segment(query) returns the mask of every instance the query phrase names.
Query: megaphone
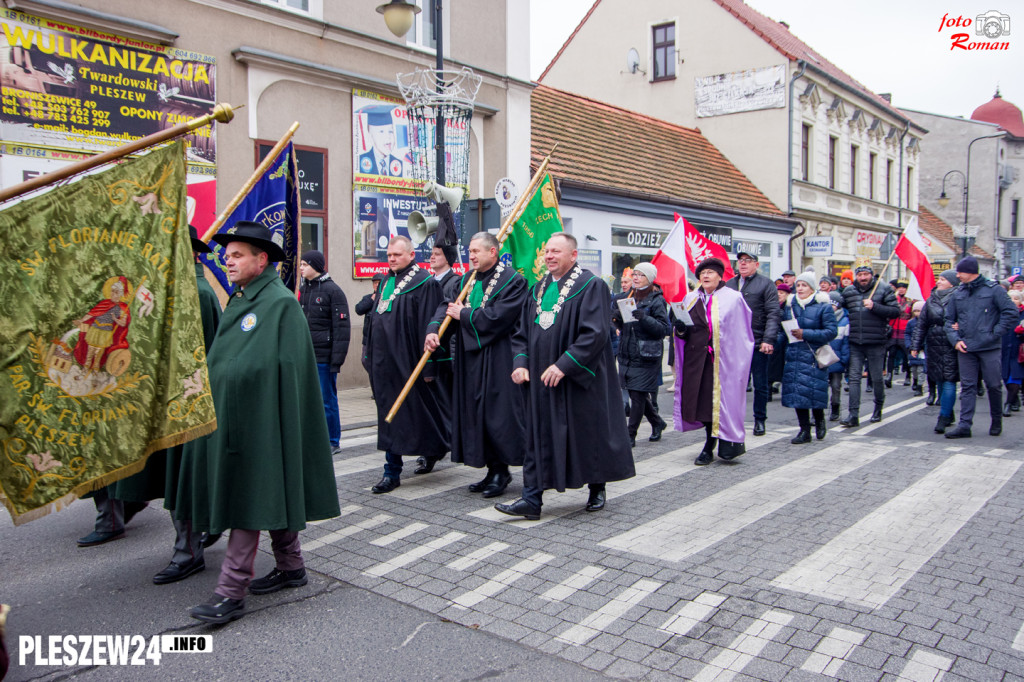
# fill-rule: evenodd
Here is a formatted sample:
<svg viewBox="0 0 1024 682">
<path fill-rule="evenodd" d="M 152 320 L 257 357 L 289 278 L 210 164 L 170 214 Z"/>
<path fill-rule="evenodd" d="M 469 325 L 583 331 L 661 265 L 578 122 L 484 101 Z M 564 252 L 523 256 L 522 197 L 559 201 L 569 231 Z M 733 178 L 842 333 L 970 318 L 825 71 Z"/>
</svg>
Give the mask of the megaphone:
<svg viewBox="0 0 1024 682">
<path fill-rule="evenodd" d="M 416 248 L 426 240 L 428 236 L 433 235 L 437 231 L 440 219 L 435 216 L 425 216 L 421 211 L 414 211 L 409 214 L 407 221 L 407 229 L 414 248 Z"/>
<path fill-rule="evenodd" d="M 423 193 L 428 196 L 432 197 L 435 202 L 439 203 L 443 202 L 447 204 L 453 212 L 457 211 L 464 196 L 464 191 L 460 188 L 451 188 L 439 185 L 432 181 L 429 181 L 423 185 Z"/>
</svg>

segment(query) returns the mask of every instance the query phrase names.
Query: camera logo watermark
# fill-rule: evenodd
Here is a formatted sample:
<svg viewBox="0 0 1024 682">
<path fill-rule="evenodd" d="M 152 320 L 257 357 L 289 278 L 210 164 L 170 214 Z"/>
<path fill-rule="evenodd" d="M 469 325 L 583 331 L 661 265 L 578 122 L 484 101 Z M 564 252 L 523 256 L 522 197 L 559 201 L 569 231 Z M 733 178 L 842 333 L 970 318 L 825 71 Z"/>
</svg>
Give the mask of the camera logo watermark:
<svg viewBox="0 0 1024 682">
<path fill-rule="evenodd" d="M 974 17 L 952 16 L 948 13 L 944 14 L 940 22 L 939 32 L 952 31 L 949 35 L 951 41 L 950 50 L 958 49 L 972 51 L 1008 50 L 1010 46 L 1008 38 L 1011 32 L 1011 17 L 994 9 Z"/>
</svg>

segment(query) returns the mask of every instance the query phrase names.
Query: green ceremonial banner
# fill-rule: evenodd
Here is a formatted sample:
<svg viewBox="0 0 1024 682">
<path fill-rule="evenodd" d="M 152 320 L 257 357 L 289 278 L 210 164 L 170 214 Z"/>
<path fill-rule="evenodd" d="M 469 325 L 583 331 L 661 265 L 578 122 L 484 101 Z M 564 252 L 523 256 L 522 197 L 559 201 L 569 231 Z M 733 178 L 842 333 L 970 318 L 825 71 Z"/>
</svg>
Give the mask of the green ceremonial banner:
<svg viewBox="0 0 1024 682">
<path fill-rule="evenodd" d="M 205 360 L 201 319 L 187 222 L 184 147 L 180 142 L 21 202 L 0 213 L 0 498 L 18 525 L 62 508 L 79 496 L 143 469 L 148 454 L 210 433 L 217 427 Z"/>
<path fill-rule="evenodd" d="M 502 261 L 516 269 L 532 285 L 540 281 L 548 271 L 543 258 L 545 244 L 551 234 L 563 230 L 554 184 L 549 174 L 545 174 L 544 178 L 528 201 L 519 218 L 508 232 L 501 249 Z"/>
</svg>

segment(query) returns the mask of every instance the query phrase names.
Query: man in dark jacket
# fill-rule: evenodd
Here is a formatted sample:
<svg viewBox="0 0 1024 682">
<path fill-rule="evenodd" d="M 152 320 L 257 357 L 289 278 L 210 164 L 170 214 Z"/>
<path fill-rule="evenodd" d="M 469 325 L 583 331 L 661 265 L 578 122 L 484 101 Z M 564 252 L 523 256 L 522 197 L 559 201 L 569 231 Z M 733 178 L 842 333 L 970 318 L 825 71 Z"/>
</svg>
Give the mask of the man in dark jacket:
<svg viewBox="0 0 1024 682">
<path fill-rule="evenodd" d="M 850 319 L 850 356 L 848 368 L 849 396 L 850 408 L 849 415 L 839 423 L 845 427 L 858 426 L 862 375 L 865 360 L 874 391 L 874 411 L 870 420 L 875 423 L 881 420 L 885 396 L 883 378 L 885 355 L 888 338 L 888 321 L 898 316 L 899 312 L 894 291 L 889 285 L 878 281 L 869 264 L 861 264 L 855 269 L 854 282 L 843 291 L 844 304 Z"/>
<path fill-rule="evenodd" d="M 769 365 L 780 323 L 781 315 L 776 285 L 767 277 L 758 273 L 758 256 L 741 251 L 738 255 L 737 264 L 738 274 L 726 282 L 726 286 L 740 292 L 751 311 L 751 324 L 754 337 L 754 346 L 751 368 L 754 391 L 753 411 L 754 421 L 753 436 L 765 435 L 765 424 L 770 388 L 768 374 Z"/>
<path fill-rule="evenodd" d="M 301 276 L 299 300 L 309 327 L 315 354 L 332 453 L 337 453 L 339 446 L 341 429 L 337 390 L 337 377 L 346 356 L 350 340 L 350 322 L 347 300 L 343 292 L 326 271 L 324 256 L 319 250 L 309 250 L 302 255 L 299 271 Z"/>
<path fill-rule="evenodd" d="M 385 278 L 384 273 L 378 273 L 373 275 L 372 280 L 372 291 L 364 296 L 354 307 L 354 312 L 359 315 L 364 317 L 362 337 L 361 362 L 368 375 L 370 372 L 367 351 L 367 346 L 369 342 L 372 324 L 372 317 L 371 313 L 374 305 L 374 299 L 381 283 Z"/>
<path fill-rule="evenodd" d="M 990 436 L 1001 435 L 1002 423 L 1001 351 L 1001 337 L 1018 325 L 1018 311 L 1004 289 L 996 283 L 980 275 L 977 260 L 969 255 L 957 264 L 957 277 L 962 283 L 953 293 L 946 310 L 945 327 L 948 339 L 957 352 L 961 385 L 961 409 L 959 425 L 945 434 L 946 438 L 970 438 L 977 395 L 977 380 L 980 372 L 988 389 L 991 417 Z"/>
</svg>

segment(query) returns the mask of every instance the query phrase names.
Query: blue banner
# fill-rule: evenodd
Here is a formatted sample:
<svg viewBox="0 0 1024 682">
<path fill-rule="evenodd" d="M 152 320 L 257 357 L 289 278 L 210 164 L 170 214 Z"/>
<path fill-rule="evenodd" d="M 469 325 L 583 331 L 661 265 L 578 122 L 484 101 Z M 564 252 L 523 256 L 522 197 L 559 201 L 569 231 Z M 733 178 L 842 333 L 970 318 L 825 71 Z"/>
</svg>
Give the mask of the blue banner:
<svg viewBox="0 0 1024 682">
<path fill-rule="evenodd" d="M 287 258 L 278 266 L 282 281 L 289 290 L 295 290 L 298 260 L 299 226 L 299 196 L 295 156 L 290 142 L 219 229 L 217 234 L 226 232 L 237 222 L 243 220 L 257 222 L 266 226 L 272 231 L 275 240 L 285 251 Z M 227 277 L 227 270 L 223 260 L 223 248 L 211 241 L 212 254 L 201 254 L 202 261 L 211 271 L 226 292 L 231 293 L 233 288 Z"/>
</svg>

